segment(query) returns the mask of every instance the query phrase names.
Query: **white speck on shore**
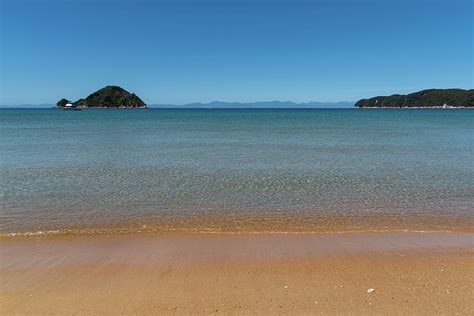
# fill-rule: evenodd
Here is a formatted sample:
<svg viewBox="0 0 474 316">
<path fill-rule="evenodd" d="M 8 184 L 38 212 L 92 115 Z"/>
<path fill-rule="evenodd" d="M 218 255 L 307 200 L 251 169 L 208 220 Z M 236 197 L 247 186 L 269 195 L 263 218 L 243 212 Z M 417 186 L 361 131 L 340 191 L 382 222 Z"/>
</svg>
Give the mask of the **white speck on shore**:
<svg viewBox="0 0 474 316">
<path fill-rule="evenodd" d="M 290 286 L 287 285 L 285 285 L 284 288 L 286 289 Z"/>
<path fill-rule="evenodd" d="M 371 293 L 375 291 L 375 289 L 373 288 L 369 288 L 367 291 L 367 293 Z"/>
</svg>

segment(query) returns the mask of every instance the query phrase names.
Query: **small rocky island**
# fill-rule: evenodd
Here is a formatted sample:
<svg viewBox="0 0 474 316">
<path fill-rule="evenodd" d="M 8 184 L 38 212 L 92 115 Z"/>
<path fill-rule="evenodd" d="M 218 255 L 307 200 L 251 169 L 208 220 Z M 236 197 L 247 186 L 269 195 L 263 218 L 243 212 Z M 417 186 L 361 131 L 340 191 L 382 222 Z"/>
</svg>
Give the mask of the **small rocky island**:
<svg viewBox="0 0 474 316">
<path fill-rule="evenodd" d="M 405 95 L 401 95 L 397 94 L 389 96 L 379 96 L 368 99 L 360 100 L 353 106 L 357 108 L 466 108 L 464 107 L 474 108 L 474 90 L 454 89 L 429 89 Z"/>
<path fill-rule="evenodd" d="M 147 106 L 138 96 L 133 93 L 130 93 L 124 89 L 118 86 L 107 86 L 89 95 L 89 96 L 84 99 L 80 99 L 74 102 L 72 102 L 63 98 L 55 104 L 59 108 L 64 108 L 67 106 L 72 106 L 80 108 L 146 108 Z"/>
</svg>

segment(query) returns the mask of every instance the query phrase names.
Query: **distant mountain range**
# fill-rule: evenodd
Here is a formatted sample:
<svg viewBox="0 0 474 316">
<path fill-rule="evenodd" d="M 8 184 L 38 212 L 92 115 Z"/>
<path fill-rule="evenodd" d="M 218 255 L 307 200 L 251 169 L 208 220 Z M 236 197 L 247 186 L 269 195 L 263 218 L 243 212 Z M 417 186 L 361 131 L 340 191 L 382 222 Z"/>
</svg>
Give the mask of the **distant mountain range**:
<svg viewBox="0 0 474 316">
<path fill-rule="evenodd" d="M 234 102 L 214 101 L 209 103 L 191 103 L 182 105 L 166 104 L 153 104 L 149 105 L 150 108 L 188 109 L 193 108 L 212 109 L 216 109 L 220 108 L 224 109 L 253 108 L 307 108 L 350 108 L 354 106 L 354 102 L 345 101 L 341 102 L 317 102 L 297 103 L 289 101 L 272 101 L 252 102 L 246 103 Z M 51 108 L 56 106 L 53 104 L 22 104 L 18 105 L 0 105 L 1 108 Z"/>
<path fill-rule="evenodd" d="M 56 106 L 53 104 L 44 103 L 42 104 L 25 104 L 7 105 L 0 105 L 0 108 L 51 108 Z"/>
<path fill-rule="evenodd" d="M 285 108 L 289 109 L 296 108 L 350 108 L 354 106 L 354 102 L 317 102 L 297 103 L 289 101 L 272 101 L 250 102 L 248 103 L 234 102 L 214 101 L 209 103 L 191 103 L 182 105 L 162 104 L 153 104 L 149 106 L 152 108 L 194 108 L 217 109 L 221 108 L 224 109 L 255 108 Z"/>
</svg>

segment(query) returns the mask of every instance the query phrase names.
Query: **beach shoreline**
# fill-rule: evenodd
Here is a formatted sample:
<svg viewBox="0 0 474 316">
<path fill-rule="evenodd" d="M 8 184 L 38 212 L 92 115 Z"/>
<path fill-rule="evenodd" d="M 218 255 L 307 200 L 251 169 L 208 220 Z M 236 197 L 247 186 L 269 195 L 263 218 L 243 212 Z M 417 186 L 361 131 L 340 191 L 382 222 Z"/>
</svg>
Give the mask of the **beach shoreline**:
<svg viewBox="0 0 474 316">
<path fill-rule="evenodd" d="M 45 238 L 62 236 L 105 235 L 118 235 L 177 233 L 184 234 L 192 233 L 205 234 L 252 234 L 259 233 L 266 234 L 303 233 L 307 234 L 342 233 L 401 232 L 447 232 L 474 233 L 474 216 L 465 215 L 415 214 L 395 214 L 365 214 L 357 215 L 353 214 L 341 215 L 329 214 L 325 215 L 289 216 L 259 216 L 253 215 L 245 216 L 219 215 L 207 216 L 197 215 L 172 218 L 166 218 L 159 220 L 151 220 L 146 217 L 134 220 L 124 220 L 106 225 L 99 223 L 68 226 L 47 226 L 9 231 L 0 231 L 0 240 L 32 238 Z"/>
<path fill-rule="evenodd" d="M 65 236 L 1 240 L 0 276 L 2 281 L 0 310 L 2 314 L 44 313 L 69 314 L 73 313 L 178 314 L 328 314 L 406 313 L 411 314 L 471 314 L 474 310 L 474 305 L 470 299 L 474 291 L 474 233 L 410 232 L 360 233 L 255 233 L 221 234 L 177 233 L 113 235 Z"/>
</svg>

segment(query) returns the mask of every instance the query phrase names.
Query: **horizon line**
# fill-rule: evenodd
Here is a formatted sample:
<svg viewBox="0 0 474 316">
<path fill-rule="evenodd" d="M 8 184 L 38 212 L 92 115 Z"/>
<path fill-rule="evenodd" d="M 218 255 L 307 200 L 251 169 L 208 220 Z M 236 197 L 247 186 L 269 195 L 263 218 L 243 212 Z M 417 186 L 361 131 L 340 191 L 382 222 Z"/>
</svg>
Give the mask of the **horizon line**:
<svg viewBox="0 0 474 316">
<path fill-rule="evenodd" d="M 326 108 L 332 105 L 345 104 L 352 107 L 357 101 L 316 101 L 298 102 L 286 100 L 284 101 L 275 100 L 269 101 L 253 101 L 249 102 L 233 101 L 225 101 L 215 100 L 208 102 L 193 102 L 181 104 L 165 103 L 147 103 L 147 107 L 170 108 L 182 108 L 186 107 L 209 108 L 205 106 L 209 106 L 213 108 L 230 108 L 237 105 L 243 108 L 258 108 L 259 105 L 265 108 L 272 108 L 262 105 L 266 104 L 270 106 L 272 103 L 276 105 L 281 104 L 283 109 L 284 104 L 290 104 L 294 105 L 285 108 L 298 108 L 298 106 L 305 106 L 303 108 L 316 108 L 319 106 Z M 40 108 L 55 107 L 56 103 L 40 103 L 36 104 L 26 103 L 21 103 L 19 104 L 0 104 L 0 108 Z M 274 108 L 281 108 L 277 106 Z"/>
</svg>

